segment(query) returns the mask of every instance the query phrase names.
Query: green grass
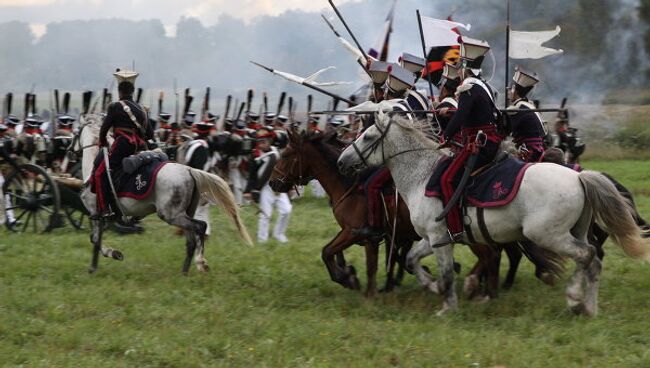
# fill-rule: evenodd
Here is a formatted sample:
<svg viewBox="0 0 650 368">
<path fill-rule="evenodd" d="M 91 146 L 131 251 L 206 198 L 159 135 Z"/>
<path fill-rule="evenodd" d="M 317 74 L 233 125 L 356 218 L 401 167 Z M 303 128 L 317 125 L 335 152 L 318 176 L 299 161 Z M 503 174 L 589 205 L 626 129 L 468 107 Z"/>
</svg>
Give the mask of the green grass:
<svg viewBox="0 0 650 368">
<path fill-rule="evenodd" d="M 625 258 L 620 250 L 608 243 L 600 296 L 600 315 L 594 319 L 575 317 L 565 307 L 563 280 L 557 287 L 548 287 L 535 279 L 531 265 L 524 261 L 514 289 L 485 304 L 462 300 L 458 314 L 440 318 L 434 317 L 441 298 L 423 290 L 410 274 L 398 291 L 369 300 L 330 281 L 320 258 L 320 249 L 338 231 L 326 201 L 305 197 L 295 202 L 287 246 L 274 243 L 247 248 L 235 236 L 233 226 L 220 215 L 213 220 L 214 236 L 210 238 L 205 252 L 212 269 L 209 274 L 200 274 L 193 268 L 189 277 L 180 276 L 184 240 L 173 235 L 173 229 L 154 217 L 145 220 L 146 234 L 124 237 L 108 233 L 105 244 L 123 250 L 127 259 L 123 262 L 101 259 L 98 274 L 90 275 L 86 272 L 90 256 L 89 234 L 65 228 L 48 235 L 18 235 L 0 232 L 0 364 L 6 366 L 59 366 L 110 367 L 155 366 L 182 367 L 209 366 L 320 366 L 353 367 L 388 366 L 519 367 L 650 366 L 650 301 L 648 290 L 650 267 Z M 617 162 L 591 161 L 584 166 L 612 174 L 635 191 L 643 192 L 647 185 L 650 162 Z M 361 275 L 365 273 L 363 249 L 355 247 L 347 254 Z M 466 274 L 475 258 L 462 246 L 456 252 Z M 642 214 L 650 218 L 650 195 L 636 197 Z M 253 208 L 245 208 L 245 220 L 253 234 L 256 228 Z M 435 270 L 434 259 L 425 262 Z"/>
</svg>

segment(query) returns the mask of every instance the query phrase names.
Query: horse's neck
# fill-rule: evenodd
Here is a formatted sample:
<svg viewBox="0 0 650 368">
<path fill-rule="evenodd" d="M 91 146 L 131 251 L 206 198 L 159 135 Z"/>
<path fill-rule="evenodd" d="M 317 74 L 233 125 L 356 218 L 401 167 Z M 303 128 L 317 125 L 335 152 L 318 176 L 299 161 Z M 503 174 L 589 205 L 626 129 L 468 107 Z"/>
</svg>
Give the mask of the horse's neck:
<svg viewBox="0 0 650 368">
<path fill-rule="evenodd" d="M 405 198 L 413 196 L 411 200 L 416 199 L 424 195 L 424 189 L 429 179 L 435 165 L 443 155 L 437 150 L 418 140 L 426 138 L 414 137 L 407 139 L 401 139 L 402 144 L 399 145 L 399 150 L 395 153 L 404 152 L 390 159 L 386 165 L 389 169 L 398 191 Z"/>
<path fill-rule="evenodd" d="M 344 180 L 339 173 L 337 168 L 329 164 L 323 156 L 316 160 L 311 160 L 315 179 L 318 180 L 332 202 L 336 202 L 343 196 L 348 189 Z"/>
</svg>

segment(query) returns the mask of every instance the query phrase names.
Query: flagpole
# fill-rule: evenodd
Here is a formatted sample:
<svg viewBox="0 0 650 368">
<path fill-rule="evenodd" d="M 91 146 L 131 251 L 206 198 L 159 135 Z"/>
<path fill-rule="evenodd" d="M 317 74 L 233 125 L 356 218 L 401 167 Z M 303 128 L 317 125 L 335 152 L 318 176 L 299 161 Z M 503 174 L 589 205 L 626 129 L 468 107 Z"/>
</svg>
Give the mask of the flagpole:
<svg viewBox="0 0 650 368">
<path fill-rule="evenodd" d="M 418 20 L 419 29 L 420 35 L 423 54 L 423 55 L 425 62 L 425 70 L 427 70 L 428 72 L 427 55 L 426 48 L 423 29 L 420 12 L 419 13 L 419 9 L 417 9 L 416 12 Z M 434 95 L 433 86 L 430 75 L 429 76 L 427 72 L 427 79 L 429 86 L 430 94 L 430 98 L 433 102 Z"/>
<path fill-rule="evenodd" d="M 509 102 L 508 93 L 509 71 L 509 62 L 510 40 L 510 0 L 506 0 L 507 4 L 507 8 L 506 11 L 507 15 L 506 28 L 506 44 L 505 67 L 505 77 L 504 81 L 505 85 L 505 108 L 508 108 Z"/>
</svg>

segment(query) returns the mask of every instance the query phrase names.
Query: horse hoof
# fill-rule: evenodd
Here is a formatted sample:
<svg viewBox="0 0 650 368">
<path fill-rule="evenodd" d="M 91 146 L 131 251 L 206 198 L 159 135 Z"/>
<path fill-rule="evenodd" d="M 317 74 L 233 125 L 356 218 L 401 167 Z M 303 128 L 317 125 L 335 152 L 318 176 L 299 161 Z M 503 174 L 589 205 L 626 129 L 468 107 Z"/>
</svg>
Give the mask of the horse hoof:
<svg viewBox="0 0 650 368">
<path fill-rule="evenodd" d="M 94 267 L 90 267 L 88 270 L 89 275 L 90 274 L 94 274 L 97 270 L 98 269 Z"/>
<path fill-rule="evenodd" d="M 111 256 L 114 260 L 123 261 L 124 259 L 124 255 L 118 250 L 113 250 L 111 254 Z"/>
<path fill-rule="evenodd" d="M 545 284 L 551 286 L 555 286 L 556 282 L 556 280 L 555 276 L 550 273 L 546 272 L 542 272 L 539 276 L 539 279 Z"/>
<path fill-rule="evenodd" d="M 352 276 L 356 275 L 356 270 L 354 266 L 350 265 L 346 267 L 346 271 L 348 275 L 352 275 Z"/>
<path fill-rule="evenodd" d="M 506 290 L 510 290 L 512 288 L 513 284 L 513 282 L 507 281 L 505 281 L 502 285 L 502 289 Z"/>
<path fill-rule="evenodd" d="M 376 295 L 377 291 L 373 289 L 374 290 L 367 290 L 365 293 L 365 297 L 368 299 L 373 299 Z"/>
<path fill-rule="evenodd" d="M 206 273 L 210 271 L 210 268 L 207 263 L 200 263 L 196 265 L 199 272 Z"/>
</svg>

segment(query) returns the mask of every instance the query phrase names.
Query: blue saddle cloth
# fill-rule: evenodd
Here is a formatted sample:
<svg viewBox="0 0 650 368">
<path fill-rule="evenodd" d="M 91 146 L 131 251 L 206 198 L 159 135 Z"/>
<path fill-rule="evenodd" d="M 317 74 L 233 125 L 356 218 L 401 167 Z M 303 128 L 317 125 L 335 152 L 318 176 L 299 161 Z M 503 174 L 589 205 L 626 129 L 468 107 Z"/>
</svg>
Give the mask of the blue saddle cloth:
<svg viewBox="0 0 650 368">
<path fill-rule="evenodd" d="M 166 165 L 169 161 L 155 160 L 147 164 L 140 166 L 134 173 L 130 174 L 123 173 L 118 181 L 116 190 L 118 197 L 126 197 L 141 200 L 149 196 L 155 185 L 155 184 L 159 170 Z"/>
<path fill-rule="evenodd" d="M 507 205 L 516 197 L 526 170 L 534 164 L 526 163 L 514 157 L 509 157 L 501 161 L 486 168 L 477 175 L 470 178 L 465 189 L 465 204 L 469 206 L 481 207 L 485 208 L 490 207 L 497 207 Z M 425 197 L 441 197 L 441 179 L 442 175 L 452 162 L 452 158 L 444 158 L 434 169 L 433 173 L 426 187 Z"/>
</svg>

